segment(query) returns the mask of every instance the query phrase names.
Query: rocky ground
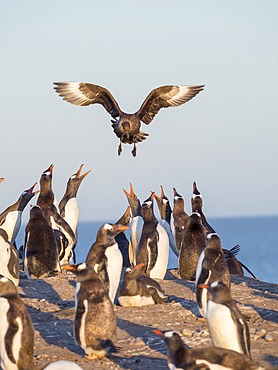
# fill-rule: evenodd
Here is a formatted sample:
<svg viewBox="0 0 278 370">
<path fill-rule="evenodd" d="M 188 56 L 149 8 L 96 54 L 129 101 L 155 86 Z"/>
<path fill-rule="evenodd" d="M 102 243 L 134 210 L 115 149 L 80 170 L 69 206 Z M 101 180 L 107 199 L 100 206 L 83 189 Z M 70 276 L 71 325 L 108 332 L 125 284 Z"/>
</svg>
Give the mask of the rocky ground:
<svg viewBox="0 0 278 370">
<path fill-rule="evenodd" d="M 82 369 L 167 369 L 166 348 L 162 338 L 153 333 L 153 329 L 180 331 L 186 344 L 192 347 L 211 345 L 209 333 L 205 322 L 198 321 L 198 312 L 195 300 L 194 283 L 178 279 L 177 269 L 168 270 L 165 280 L 159 281 L 165 293 L 169 296 L 169 300 L 163 305 L 151 306 L 143 308 L 125 308 L 115 305 L 118 326 L 117 339 L 118 352 L 109 359 L 90 361 L 85 358 L 83 350 L 75 344 L 73 333 L 73 326 L 74 312 L 69 308 L 74 307 L 75 277 L 63 275 L 46 279 L 33 280 L 21 279 L 19 288 L 19 292 L 25 303 L 31 316 L 35 330 L 34 362 L 40 368 L 49 362 L 61 359 L 65 359 L 78 363 Z M 232 296 L 236 301 L 241 311 L 247 318 L 251 335 L 251 348 L 252 358 L 262 365 L 278 365 L 278 285 L 260 281 L 245 277 L 233 276 L 232 281 Z"/>
</svg>

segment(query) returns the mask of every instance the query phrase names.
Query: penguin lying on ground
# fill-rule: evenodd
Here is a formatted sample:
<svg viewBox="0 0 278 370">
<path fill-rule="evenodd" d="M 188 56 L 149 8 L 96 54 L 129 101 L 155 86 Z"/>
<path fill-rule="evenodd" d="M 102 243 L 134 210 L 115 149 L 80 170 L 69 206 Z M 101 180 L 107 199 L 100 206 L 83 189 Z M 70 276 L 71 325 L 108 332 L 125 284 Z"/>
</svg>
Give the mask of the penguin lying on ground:
<svg viewBox="0 0 278 370">
<path fill-rule="evenodd" d="M 239 352 L 251 357 L 250 352 L 250 337 L 248 325 L 244 317 L 241 313 L 231 296 L 229 288 L 224 283 L 216 281 L 209 285 L 205 284 L 201 284 L 201 288 L 209 290 L 210 295 L 210 299 L 208 300 L 206 314 L 207 324 L 209 329 L 213 344 L 218 347 L 225 348 Z"/>
<path fill-rule="evenodd" d="M 34 333 L 32 322 L 28 312 L 15 287 L 12 281 L 0 275 L 0 367 L 4 370 L 29 370 L 33 363 Z"/>
<path fill-rule="evenodd" d="M 149 134 L 140 131 L 141 123 L 149 124 L 161 108 L 171 107 L 182 105 L 191 99 L 204 89 L 204 85 L 190 86 L 161 86 L 151 91 L 137 112 L 132 114 L 128 114 L 122 111 L 111 93 L 106 89 L 100 86 L 89 83 L 71 82 L 58 82 L 54 88 L 59 95 L 65 100 L 75 105 L 84 106 L 97 103 L 102 105 L 113 118 L 112 123 L 113 131 L 120 140 L 118 151 L 119 156 L 122 151 L 121 143 L 133 144 L 134 146 L 132 153 L 135 158 L 136 154 L 136 143 L 146 139 Z"/>
<path fill-rule="evenodd" d="M 140 307 L 148 305 L 152 305 L 164 303 L 168 298 L 168 296 L 165 296 L 158 282 L 148 277 L 149 276 L 140 275 L 141 269 L 144 265 L 142 262 L 141 264 L 127 268 L 124 274 L 124 279 L 123 284 L 119 287 L 118 294 L 118 299 L 121 306 L 126 307 Z"/>
<path fill-rule="evenodd" d="M 114 303 L 115 298 L 119 284 L 122 270 L 123 262 L 123 258 L 121 253 L 115 240 L 115 236 L 119 233 L 129 228 L 128 226 L 124 226 L 115 224 L 108 224 L 108 223 L 101 226 L 97 234 L 97 238 L 95 242 L 92 246 L 89 251 L 85 262 L 95 270 L 107 289 L 112 303 Z"/>
<path fill-rule="evenodd" d="M 203 289 L 200 284 L 210 284 L 217 280 L 223 282 L 230 290 L 230 275 L 228 267 L 225 260 L 224 254 L 221 247 L 221 242 L 219 236 L 215 233 L 211 233 L 207 235 L 207 245 L 201 254 L 198 263 L 196 271 L 196 279 L 195 284 L 196 296 L 196 300 L 200 314 L 205 318 L 206 316 L 207 301 L 208 299 L 207 289 Z"/>
<path fill-rule="evenodd" d="M 70 177 L 68 181 L 65 193 L 59 204 L 59 209 L 61 217 L 66 221 L 71 228 L 75 235 L 75 241 L 74 245 L 72 239 L 68 240 L 64 244 L 62 239 L 62 250 L 60 256 L 61 264 L 66 263 L 72 255 L 74 261 L 75 263 L 75 258 L 74 249 L 76 245 L 77 241 L 77 226 L 79 218 L 79 211 L 76 196 L 81 183 L 87 174 L 88 174 L 92 171 L 90 170 L 81 175 L 81 171 L 84 164 L 82 164 L 77 172 Z"/>
<path fill-rule="evenodd" d="M 144 222 L 144 223 L 140 240 L 136 254 L 136 259 L 137 263 L 144 263 L 144 274 L 152 278 L 163 279 L 166 274 L 169 256 L 169 239 L 165 230 L 158 222 L 153 211 L 153 201 L 154 195 L 152 194 L 149 198 L 144 201 L 142 205 L 141 212 Z"/>
<path fill-rule="evenodd" d="M 167 233 L 169 240 L 169 244 L 172 250 L 177 257 L 178 257 L 178 251 L 176 247 L 175 238 L 172 232 L 171 225 L 171 218 L 172 212 L 169 200 L 164 193 L 163 188 L 161 185 L 161 195 L 160 197 L 153 193 L 156 199 L 161 218 L 160 224 L 161 223 Z"/>
<path fill-rule="evenodd" d="M 19 256 L 17 251 L 13 245 L 8 239 L 7 233 L 2 229 L 0 227 L 0 274 L 8 278 L 13 282 L 16 287 L 19 283 L 19 271 L 20 269 Z"/>
<path fill-rule="evenodd" d="M 129 259 L 131 264 L 136 265 L 136 254 L 141 235 L 143 227 L 144 222 L 141 213 L 141 206 L 140 201 L 136 195 L 135 196 L 134 191 L 131 183 L 130 186 L 130 193 L 128 193 L 124 188 L 123 190 L 127 197 L 131 210 L 132 215 L 132 219 L 130 229 L 130 234 L 129 255 Z"/>
<path fill-rule="evenodd" d="M 249 357 L 234 351 L 217 347 L 209 347 L 190 349 L 186 348 L 179 334 L 174 331 L 170 331 L 162 332 L 158 330 L 154 330 L 154 333 L 162 336 L 167 346 L 168 366 L 170 370 L 178 369 L 199 370 L 214 370 L 218 369 L 225 370 L 256 370 L 263 369 L 260 365 L 249 358 Z"/>
<path fill-rule="evenodd" d="M 0 214 L 0 228 L 4 229 L 8 235 L 8 239 L 13 245 L 20 228 L 21 224 L 22 213 L 28 203 L 39 191 L 33 191 L 37 183 L 37 181 L 32 187 L 24 191 L 23 192 L 15 203 L 10 206 Z"/>
<path fill-rule="evenodd" d="M 63 268 L 76 274 L 77 278 L 75 305 L 74 334 L 76 343 L 86 352 L 87 358 L 92 359 L 103 357 L 108 355 L 116 351 L 114 344 L 116 337 L 116 319 L 112 304 L 107 291 L 94 269 L 86 264 L 83 263 L 76 266 L 72 265 L 62 265 Z"/>
</svg>

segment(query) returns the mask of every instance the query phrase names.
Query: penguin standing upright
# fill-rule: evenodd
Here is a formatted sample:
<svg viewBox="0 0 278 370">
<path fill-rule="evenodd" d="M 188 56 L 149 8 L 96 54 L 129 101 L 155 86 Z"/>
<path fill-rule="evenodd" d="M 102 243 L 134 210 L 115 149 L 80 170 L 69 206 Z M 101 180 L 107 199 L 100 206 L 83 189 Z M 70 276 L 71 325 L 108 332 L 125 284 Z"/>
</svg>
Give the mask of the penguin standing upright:
<svg viewBox="0 0 278 370">
<path fill-rule="evenodd" d="M 154 333 L 162 336 L 167 346 L 168 367 L 172 370 L 177 369 L 186 369 L 191 370 L 195 369 L 206 370 L 253 370 L 257 369 L 258 370 L 262 369 L 259 364 L 253 361 L 247 356 L 228 349 L 216 347 L 207 347 L 190 349 L 185 346 L 179 334 L 174 331 L 170 331 L 162 332 L 158 330 L 154 330 Z"/>
<path fill-rule="evenodd" d="M 82 164 L 77 172 L 70 177 L 68 181 L 65 193 L 59 204 L 59 209 L 61 217 L 68 223 L 75 235 L 75 242 L 73 245 L 73 240 L 71 239 L 67 241 L 67 245 L 62 247 L 63 250 L 61 254 L 61 264 L 66 263 L 69 259 L 71 254 L 74 253 L 74 249 L 76 245 L 77 241 L 77 227 L 79 216 L 79 211 L 76 196 L 81 183 L 87 174 L 88 174 L 92 171 L 90 170 L 81 175 L 81 171 L 84 164 Z"/>
<path fill-rule="evenodd" d="M 0 214 L 0 228 L 5 230 L 8 236 L 8 239 L 13 245 L 20 228 L 21 224 L 22 213 L 28 203 L 33 197 L 36 194 L 40 191 L 33 191 L 37 183 L 37 181 L 32 187 L 24 191 L 23 192 L 15 203 L 10 206 Z"/>
<path fill-rule="evenodd" d="M 126 307 L 140 307 L 148 305 L 152 305 L 164 303 L 168 298 L 164 293 L 161 288 L 158 282 L 144 275 L 140 275 L 141 271 L 145 264 L 141 263 L 141 264 L 127 268 L 124 274 L 124 278 L 123 283 L 119 288 L 118 293 L 118 299 L 121 306 Z"/>
<path fill-rule="evenodd" d="M 28 312 L 15 287 L 12 281 L 7 278 L 0 275 L 0 365 L 1 369 L 18 370 L 16 369 L 29 370 L 33 363 L 34 333 L 32 322 Z"/>
<path fill-rule="evenodd" d="M 0 262 L 0 274 L 8 278 L 13 282 L 15 286 L 18 286 L 19 282 L 19 273 L 20 267 L 19 256 L 17 251 L 13 245 L 8 239 L 7 233 L 2 229 L 0 227 L 0 257 L 1 255 Z"/>
<path fill-rule="evenodd" d="M 228 267 L 225 260 L 224 254 L 221 247 L 221 242 L 219 236 L 215 233 L 211 233 L 207 235 L 207 245 L 201 254 L 198 263 L 196 273 L 196 282 L 195 286 L 196 292 L 196 299 L 199 311 L 202 316 L 206 318 L 207 299 L 208 301 L 207 289 L 201 288 L 200 285 L 205 284 L 209 285 L 211 283 L 215 281 L 220 281 L 224 283 L 230 290 L 230 275 Z"/>
<path fill-rule="evenodd" d="M 197 266 L 200 255 L 206 246 L 206 235 L 205 230 L 203 226 L 200 214 L 194 211 L 188 219 L 184 233 L 182 241 L 181 248 L 179 252 L 178 269 L 179 274 L 182 279 L 189 280 L 194 280 Z"/>
<path fill-rule="evenodd" d="M 153 201 L 154 195 L 152 194 L 148 199 L 143 202 L 141 212 L 144 222 L 140 241 L 137 249 L 136 260 L 138 264 L 144 263 L 145 269 L 144 273 L 151 278 L 164 279 L 165 274 L 166 274 L 169 256 L 169 239 L 165 230 L 158 222 L 153 212 Z"/>
<path fill-rule="evenodd" d="M 130 229 L 130 236 L 129 255 L 130 263 L 134 265 L 135 267 L 136 263 L 136 253 L 140 239 L 143 227 L 143 223 L 144 223 L 141 213 L 141 206 L 140 201 L 136 195 L 135 196 L 134 191 L 131 183 L 130 185 L 130 195 L 124 188 L 123 190 L 127 197 L 131 210 L 132 216 L 132 220 Z"/>
<path fill-rule="evenodd" d="M 251 357 L 250 352 L 250 335 L 248 325 L 245 318 L 241 313 L 231 296 L 229 288 L 224 283 L 216 281 L 209 285 L 203 284 L 201 287 L 208 290 L 210 294 L 210 299 L 208 300 L 206 317 L 208 326 L 213 344 L 218 347 L 225 348 L 239 352 Z"/>
<path fill-rule="evenodd" d="M 62 265 L 63 268 L 71 271 L 77 275 L 77 279 L 75 303 L 74 335 L 76 343 L 83 348 L 89 359 L 93 359 L 106 356 L 111 353 L 116 351 L 114 344 L 116 337 L 116 319 L 112 303 L 109 297 L 106 289 L 93 268 L 84 263 L 76 266 L 70 265 Z"/>
<path fill-rule="evenodd" d="M 128 267 L 130 266 L 129 253 L 129 242 L 126 236 L 124 231 L 121 232 L 115 236 L 115 239 L 122 254 L 123 260 L 123 267 Z M 122 216 L 116 223 L 116 224 L 124 226 L 130 226 L 131 220 L 130 207 L 128 206 L 125 212 Z"/>
<path fill-rule="evenodd" d="M 53 274 L 60 270 L 57 247 L 54 235 L 53 230 L 46 219 L 40 207 L 36 205 L 31 207 L 30 212 L 30 218 L 25 230 L 24 260 L 24 267 L 25 271 L 30 278 L 43 278 Z"/>
<path fill-rule="evenodd" d="M 108 290 L 110 299 L 113 304 L 115 299 L 115 298 L 119 284 L 122 270 L 123 262 L 123 258 L 121 253 L 115 240 L 115 236 L 122 231 L 126 230 L 130 227 L 113 224 L 108 224 L 108 223 L 101 226 L 98 232 L 96 242 L 92 246 L 89 251 L 86 260 L 86 264 L 92 267 L 98 274 L 100 278 Z"/>
<path fill-rule="evenodd" d="M 173 188 L 174 196 L 174 206 L 172 216 L 173 214 L 173 221 L 175 233 L 175 242 L 177 250 L 180 251 L 181 247 L 181 245 L 187 222 L 189 217 L 187 213 L 184 210 L 184 200 L 182 196 L 177 192 L 175 188 Z"/>
<path fill-rule="evenodd" d="M 51 226 L 55 235 L 56 242 L 59 254 L 64 252 L 61 249 L 60 237 L 61 237 L 60 230 L 64 234 L 66 238 L 70 243 L 74 244 L 76 239 L 75 235 L 73 231 L 69 225 L 61 216 L 58 212 L 57 208 L 54 203 L 54 194 L 52 188 L 52 174 L 54 166 L 52 163 L 49 168 L 42 173 L 40 180 L 40 193 L 37 201 L 37 205 L 41 208 L 44 215 L 48 222 Z"/>
<path fill-rule="evenodd" d="M 161 195 L 160 197 L 153 193 L 156 199 L 161 218 L 160 224 L 161 223 L 167 233 L 169 240 L 169 244 L 172 250 L 177 257 L 178 257 L 178 252 L 176 247 L 174 235 L 173 235 L 171 227 L 171 218 L 172 212 L 169 200 L 164 193 L 163 188 L 161 185 Z"/>
</svg>

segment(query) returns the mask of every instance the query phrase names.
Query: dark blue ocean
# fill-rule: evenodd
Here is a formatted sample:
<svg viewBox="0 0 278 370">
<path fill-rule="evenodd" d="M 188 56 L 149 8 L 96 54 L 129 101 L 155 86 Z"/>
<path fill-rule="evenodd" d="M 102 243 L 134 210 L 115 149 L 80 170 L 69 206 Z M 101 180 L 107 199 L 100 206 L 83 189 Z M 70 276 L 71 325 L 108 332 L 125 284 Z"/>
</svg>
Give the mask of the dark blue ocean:
<svg viewBox="0 0 278 370">
<path fill-rule="evenodd" d="M 265 217 L 259 217 L 211 218 L 208 220 L 210 224 L 220 236 L 223 248 L 229 249 L 238 244 L 242 247 L 237 257 L 240 261 L 248 267 L 258 279 L 269 282 L 278 283 L 278 216 L 267 216 Z M 84 261 L 91 246 L 95 240 L 97 232 L 100 226 L 107 221 L 100 221 L 98 222 L 80 222 L 78 226 L 78 241 L 76 249 L 77 262 Z M 177 258 L 170 249 L 169 267 L 177 267 Z M 18 246 L 24 243 L 24 227 L 22 226 L 16 241 Z M 246 272 L 245 276 L 250 276 Z"/>
</svg>

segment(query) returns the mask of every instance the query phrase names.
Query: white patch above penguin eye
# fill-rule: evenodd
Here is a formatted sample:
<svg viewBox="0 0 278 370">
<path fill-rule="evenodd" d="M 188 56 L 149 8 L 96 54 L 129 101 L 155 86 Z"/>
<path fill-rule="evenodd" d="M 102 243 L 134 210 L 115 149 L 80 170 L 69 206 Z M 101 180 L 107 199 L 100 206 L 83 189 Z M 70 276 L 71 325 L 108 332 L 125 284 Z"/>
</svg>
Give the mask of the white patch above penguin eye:
<svg viewBox="0 0 278 370">
<path fill-rule="evenodd" d="M 132 271 L 131 268 L 127 268 L 126 271 L 127 272 L 131 272 Z"/>
<path fill-rule="evenodd" d="M 152 201 L 147 201 L 143 203 L 149 207 L 152 205 Z"/>
<path fill-rule="evenodd" d="M 27 191 L 25 191 L 21 194 L 23 195 L 27 194 Z"/>
<path fill-rule="evenodd" d="M 202 217 L 201 216 L 198 212 L 194 212 L 191 214 L 194 214 L 198 216 L 198 217 Z"/>
<path fill-rule="evenodd" d="M 104 229 L 108 230 L 113 231 L 113 227 L 109 224 L 105 224 L 104 227 Z"/>
<path fill-rule="evenodd" d="M 4 282 L 8 282 L 10 280 L 8 278 L 4 277 L 3 276 L 0 280 L 0 281 L 4 283 Z"/>
<path fill-rule="evenodd" d="M 219 282 L 220 281 L 216 281 L 212 283 L 211 283 L 210 287 L 214 288 L 218 286 Z"/>
<path fill-rule="evenodd" d="M 51 172 L 49 171 L 45 172 L 44 171 L 43 175 L 50 176 L 51 174 Z"/>
<path fill-rule="evenodd" d="M 202 199 L 202 195 L 200 194 L 194 194 L 193 192 L 192 199 L 198 198 L 198 196 L 201 200 Z"/>
<path fill-rule="evenodd" d="M 82 270 L 86 269 L 87 266 L 86 263 L 83 263 L 79 265 L 77 269 L 78 271 L 82 271 Z"/>
<path fill-rule="evenodd" d="M 174 337 L 173 336 L 175 332 L 176 331 L 168 331 L 164 333 L 164 336 L 168 338 Z"/>
<path fill-rule="evenodd" d="M 211 233 L 207 234 L 207 239 L 209 239 L 213 236 L 215 236 L 219 237 L 217 233 Z"/>
<path fill-rule="evenodd" d="M 164 199 L 163 198 L 163 203 L 166 204 L 168 203 L 168 200 Z"/>
<path fill-rule="evenodd" d="M 70 178 L 70 179 L 74 179 L 77 178 L 77 175 L 72 175 Z"/>
</svg>

